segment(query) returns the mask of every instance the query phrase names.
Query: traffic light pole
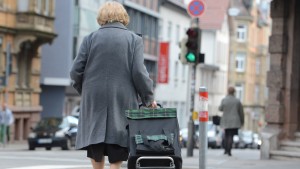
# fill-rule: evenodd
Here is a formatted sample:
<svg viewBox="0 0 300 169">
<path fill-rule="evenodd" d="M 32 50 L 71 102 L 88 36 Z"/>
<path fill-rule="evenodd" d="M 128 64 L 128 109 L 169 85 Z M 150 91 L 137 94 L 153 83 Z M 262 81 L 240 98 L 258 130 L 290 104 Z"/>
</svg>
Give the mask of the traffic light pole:
<svg viewBox="0 0 300 169">
<path fill-rule="evenodd" d="M 195 145 L 194 139 L 195 131 L 194 122 L 192 116 L 194 111 L 195 103 L 195 87 L 196 81 L 197 65 L 199 57 L 195 57 L 197 58 L 196 63 L 191 65 L 191 81 L 190 79 L 191 85 L 190 91 L 191 97 L 190 107 L 191 115 L 189 119 L 188 126 L 188 134 L 187 151 L 187 157 L 192 157 L 193 155 L 194 143 Z M 198 41 L 197 52 L 195 53 L 199 54 L 200 53 L 201 37 L 201 33 L 199 27 L 199 17 L 195 18 L 195 27 L 197 27 L 198 33 Z"/>
</svg>

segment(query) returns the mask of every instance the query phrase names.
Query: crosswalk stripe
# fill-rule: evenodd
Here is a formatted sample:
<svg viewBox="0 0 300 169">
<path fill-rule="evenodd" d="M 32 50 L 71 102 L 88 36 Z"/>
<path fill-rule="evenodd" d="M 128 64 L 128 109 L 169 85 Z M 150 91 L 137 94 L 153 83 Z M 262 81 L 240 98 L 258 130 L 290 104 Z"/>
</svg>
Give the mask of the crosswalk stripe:
<svg viewBox="0 0 300 169">
<path fill-rule="evenodd" d="M 72 169 L 85 167 L 88 168 L 92 168 L 91 165 L 40 165 L 38 166 L 31 166 L 23 167 L 9 168 L 6 169 L 68 169 L 72 168 Z"/>
</svg>

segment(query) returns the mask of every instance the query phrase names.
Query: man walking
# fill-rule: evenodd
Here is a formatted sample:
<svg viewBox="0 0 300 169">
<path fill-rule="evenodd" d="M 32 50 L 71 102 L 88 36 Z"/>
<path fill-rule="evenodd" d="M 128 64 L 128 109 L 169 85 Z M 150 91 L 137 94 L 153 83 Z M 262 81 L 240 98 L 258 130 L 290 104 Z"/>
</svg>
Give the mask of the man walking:
<svg viewBox="0 0 300 169">
<path fill-rule="evenodd" d="M 229 154 L 227 155 L 231 156 L 231 152 L 233 141 L 233 136 L 238 134 L 238 129 L 242 127 L 244 123 L 244 116 L 243 107 L 239 99 L 238 99 L 234 96 L 235 92 L 235 90 L 233 87 L 229 87 L 228 90 L 228 95 L 223 99 L 219 108 L 220 111 L 223 111 L 223 115 L 221 119 L 221 123 L 220 125 L 225 131 L 225 135 L 224 146 L 225 150 L 224 154 Z"/>
<path fill-rule="evenodd" d="M 7 107 L 6 103 L 5 102 L 2 106 L 2 111 L 0 112 L 1 116 L 0 120 L 1 136 L 2 136 L 1 140 L 4 144 L 5 143 L 10 141 L 10 124 L 11 126 L 14 122 L 14 119 L 12 111 Z"/>
</svg>

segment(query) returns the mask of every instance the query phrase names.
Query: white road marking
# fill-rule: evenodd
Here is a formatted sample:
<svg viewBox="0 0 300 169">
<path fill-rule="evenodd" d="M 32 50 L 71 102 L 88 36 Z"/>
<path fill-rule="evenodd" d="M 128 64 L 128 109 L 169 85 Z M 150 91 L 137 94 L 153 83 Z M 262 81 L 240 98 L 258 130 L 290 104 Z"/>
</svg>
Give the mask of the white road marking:
<svg viewBox="0 0 300 169">
<path fill-rule="evenodd" d="M 217 165 L 220 165 L 226 162 L 227 161 L 229 160 L 222 160 L 218 162 L 217 161 Z"/>
<path fill-rule="evenodd" d="M 41 165 L 37 166 L 31 166 L 23 167 L 9 168 L 6 169 L 63 169 L 74 168 L 78 168 L 87 167 L 92 168 L 91 165 Z"/>
<path fill-rule="evenodd" d="M 19 159 L 34 160 L 52 161 L 56 161 L 69 162 L 82 162 L 80 163 L 84 162 L 87 163 L 85 162 L 90 162 L 85 159 L 83 160 L 77 159 L 63 158 L 65 159 L 60 158 L 56 158 L 42 157 L 27 157 L 21 156 L 23 157 L 17 156 L 0 156 L 0 159 L 14 159 L 18 158 Z"/>
</svg>

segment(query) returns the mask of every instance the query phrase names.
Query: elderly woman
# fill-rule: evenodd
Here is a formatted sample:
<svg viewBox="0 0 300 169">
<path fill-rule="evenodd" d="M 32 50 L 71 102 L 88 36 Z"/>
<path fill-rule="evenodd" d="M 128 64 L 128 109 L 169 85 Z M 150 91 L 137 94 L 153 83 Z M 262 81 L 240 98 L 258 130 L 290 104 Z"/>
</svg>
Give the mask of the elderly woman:
<svg viewBox="0 0 300 169">
<path fill-rule="evenodd" d="M 70 74 L 72 80 L 72 84 L 75 89 L 81 96 L 81 100 L 79 122 L 76 144 L 76 149 L 87 150 L 87 157 L 91 158 L 91 161 L 94 169 L 104 169 L 104 156 L 108 156 L 111 169 L 116 169 L 120 168 L 122 161 L 128 160 L 127 137 L 127 133 L 126 129 L 127 121 L 125 114 L 125 109 L 137 109 L 139 105 L 138 100 L 138 94 L 145 106 L 152 107 L 156 107 L 156 103 L 153 98 L 153 83 L 144 65 L 143 48 L 142 38 L 130 31 L 125 27 L 129 22 L 129 17 L 125 9 L 120 3 L 113 1 L 109 1 L 99 8 L 97 20 L 101 27 L 100 29 L 85 37 L 82 43 L 78 54 L 74 61 Z"/>
</svg>

